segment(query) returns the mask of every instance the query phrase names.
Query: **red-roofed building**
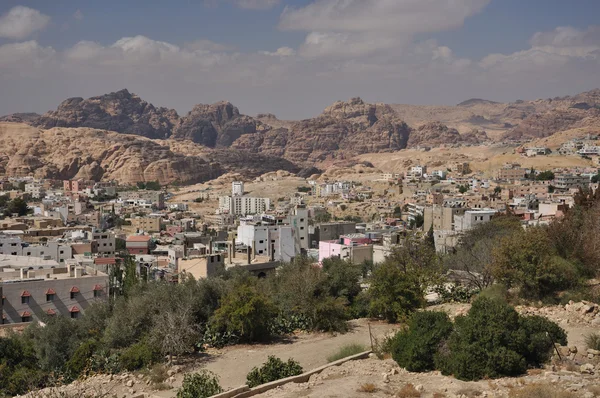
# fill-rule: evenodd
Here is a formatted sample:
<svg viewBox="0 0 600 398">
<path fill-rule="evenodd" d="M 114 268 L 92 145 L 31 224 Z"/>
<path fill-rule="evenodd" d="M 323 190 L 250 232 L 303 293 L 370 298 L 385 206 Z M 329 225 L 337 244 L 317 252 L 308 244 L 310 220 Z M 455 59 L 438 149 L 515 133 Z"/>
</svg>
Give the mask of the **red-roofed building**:
<svg viewBox="0 0 600 398">
<path fill-rule="evenodd" d="M 127 237 L 126 242 L 126 248 L 129 254 L 135 255 L 136 254 L 149 254 L 151 249 L 152 241 L 150 236 L 146 235 L 136 235 Z"/>
</svg>

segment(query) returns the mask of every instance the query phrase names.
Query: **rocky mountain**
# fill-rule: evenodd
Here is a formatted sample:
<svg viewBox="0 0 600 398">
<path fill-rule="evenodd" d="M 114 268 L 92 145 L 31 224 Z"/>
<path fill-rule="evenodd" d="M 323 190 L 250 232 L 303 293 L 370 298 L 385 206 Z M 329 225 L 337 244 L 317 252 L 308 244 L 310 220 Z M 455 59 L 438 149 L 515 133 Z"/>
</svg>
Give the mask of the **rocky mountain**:
<svg viewBox="0 0 600 398">
<path fill-rule="evenodd" d="M 50 111 L 33 121 L 32 125 L 45 129 L 56 127 L 86 127 L 142 136 L 147 138 L 164 139 L 170 136 L 174 127 L 179 121 L 179 116 L 175 110 L 160 107 L 156 107 L 125 89 L 120 91 L 86 99 L 78 97 L 67 99 L 60 104 L 56 111 Z"/>
<path fill-rule="evenodd" d="M 141 181 L 159 181 L 162 185 L 174 182 L 193 183 L 210 180 L 229 172 L 239 173 L 247 178 L 254 178 L 267 172 L 281 170 L 295 172 L 300 171 L 294 164 L 286 160 L 259 154 L 246 153 L 229 149 L 213 150 L 191 142 L 184 143 L 168 140 L 152 140 L 141 137 L 88 128 L 55 128 L 44 130 L 23 124 L 0 122 L 0 175 L 15 176 L 23 176 L 32 175 L 38 178 L 64 179 L 79 178 L 95 180 L 115 180 L 125 184 L 131 184 Z"/>
<path fill-rule="evenodd" d="M 39 114 L 35 113 L 16 113 L 12 114 L 0 117 L 0 122 L 26 123 L 30 124 L 36 121 L 40 116 Z"/>
<path fill-rule="evenodd" d="M 172 138 L 179 140 L 189 140 L 210 147 L 229 147 L 237 139 L 242 135 L 256 133 L 257 121 L 248 116 L 240 115 L 238 108 L 225 101 L 209 105 L 202 104 L 194 106 L 191 112 L 185 117 L 181 118 L 175 129 L 174 127 Z"/>
<path fill-rule="evenodd" d="M 369 104 L 358 98 L 335 102 L 316 117 L 299 121 L 278 120 L 273 114 L 262 114 L 252 117 L 243 114 L 232 104 L 226 101 L 196 105 L 186 116 L 179 116 L 175 110 L 156 107 L 126 90 L 116 92 L 88 99 L 72 98 L 64 101 L 57 109 L 40 116 L 33 114 L 13 114 L 0 119 L 9 122 L 26 123 L 43 129 L 35 143 L 17 153 L 23 158 L 4 155 L 0 164 L 11 173 L 31 172 L 59 176 L 80 173 L 94 177 L 140 180 L 156 177 L 162 181 L 192 181 L 204 179 L 224 171 L 246 169 L 246 175 L 261 173 L 268 169 L 298 170 L 302 168 L 319 167 L 346 161 L 360 154 L 397 151 L 401 149 L 446 146 L 475 145 L 492 141 L 526 140 L 544 137 L 571 129 L 597 133 L 600 129 L 600 89 L 569 97 L 502 103 L 480 99 L 471 99 L 454 106 L 432 106 Z M 77 133 L 83 134 L 81 145 L 120 145 L 119 160 L 131 154 L 135 162 L 132 178 L 116 171 L 120 168 L 107 161 L 103 152 L 86 153 L 88 157 L 57 159 L 45 152 L 40 152 L 45 145 L 67 145 L 58 139 L 45 139 L 69 131 L 70 137 Z M 159 141 L 145 141 L 139 137 L 127 141 L 123 134 L 148 138 Z M 90 131 L 82 128 L 98 129 L 93 140 Z M 6 141 L 0 148 L 12 152 Z M 74 154 L 84 150 L 69 146 Z M 191 170 L 202 165 L 207 165 L 206 170 Z M 109 144 L 101 144 L 103 133 Z M 56 128 L 73 128 L 77 130 L 54 130 Z"/>
</svg>

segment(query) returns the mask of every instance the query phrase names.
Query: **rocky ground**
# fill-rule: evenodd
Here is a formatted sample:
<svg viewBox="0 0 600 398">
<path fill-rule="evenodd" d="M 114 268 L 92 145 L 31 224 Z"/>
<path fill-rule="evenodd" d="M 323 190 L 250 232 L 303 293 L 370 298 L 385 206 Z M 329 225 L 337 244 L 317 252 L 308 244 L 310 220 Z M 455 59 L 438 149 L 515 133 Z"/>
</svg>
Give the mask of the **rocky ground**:
<svg viewBox="0 0 600 398">
<path fill-rule="evenodd" d="M 520 306 L 516 309 L 523 314 L 545 316 L 558 323 L 567 331 L 569 343 L 567 347 L 557 347 L 561 356 L 555 355 L 554 361 L 544 369 L 534 369 L 522 377 L 466 382 L 442 375 L 438 372 L 412 373 L 400 368 L 390 359 L 379 360 L 375 357 L 364 360 L 349 362 L 340 366 L 329 368 L 320 374 L 312 377 L 307 383 L 289 384 L 263 394 L 258 397 L 372 397 L 394 396 L 403 397 L 509 397 L 522 389 L 551 387 L 553 391 L 565 391 L 572 394 L 563 397 L 600 397 L 600 352 L 586 349 L 584 339 L 587 334 L 600 331 L 600 306 L 586 302 L 571 302 L 567 305 L 544 307 Z M 171 367 L 163 384 L 157 385 L 151 382 L 151 377 L 146 373 L 126 373 L 118 375 L 98 375 L 55 390 L 48 389 L 28 395 L 32 398 L 43 397 L 49 398 L 71 396 L 142 398 L 157 397 L 174 397 L 185 373 L 206 368 L 219 375 L 222 387 L 229 389 L 244 384 L 246 374 L 251 368 L 264 362 L 268 355 L 275 355 L 285 359 L 292 357 L 299 361 L 306 370 L 326 364 L 326 358 L 340 347 L 351 342 L 370 346 L 369 326 L 366 319 L 351 322 L 352 327 L 349 333 L 334 336 L 326 334 L 300 334 L 282 342 L 268 345 L 236 346 L 220 350 L 214 350 L 188 364 Z M 394 332 L 398 326 L 375 322 L 370 325 L 372 333 L 378 340 Z M 467 313 L 469 304 L 442 304 L 429 309 L 446 311 L 453 316 Z M 542 398 L 548 395 L 529 395 Z"/>
</svg>

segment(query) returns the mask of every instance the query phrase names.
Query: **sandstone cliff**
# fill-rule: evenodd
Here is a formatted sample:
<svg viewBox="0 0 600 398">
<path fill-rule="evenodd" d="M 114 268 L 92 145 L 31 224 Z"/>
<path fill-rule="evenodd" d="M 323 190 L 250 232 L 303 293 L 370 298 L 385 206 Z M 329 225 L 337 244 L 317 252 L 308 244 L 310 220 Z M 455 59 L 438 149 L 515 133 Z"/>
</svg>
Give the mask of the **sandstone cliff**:
<svg viewBox="0 0 600 398">
<path fill-rule="evenodd" d="M 120 91 L 96 97 L 85 99 L 79 97 L 67 99 L 60 104 L 56 111 L 50 111 L 32 122 L 33 125 L 46 129 L 57 127 L 86 127 L 118 132 L 118 133 L 139 135 L 145 137 L 163 139 L 169 137 L 175 124 L 180 120 L 175 110 L 163 108 L 157 108 L 125 89 Z"/>
<path fill-rule="evenodd" d="M 190 142 L 183 144 L 170 140 L 154 140 L 111 132 L 87 128 L 55 128 L 43 130 L 22 124 L 0 122 L 0 175 L 23 176 L 32 175 L 38 178 L 64 179 L 81 178 L 96 180 L 114 180 L 127 184 L 135 183 L 139 181 L 159 181 L 162 185 L 174 182 L 187 183 L 195 183 L 213 179 L 226 172 L 238 172 L 248 178 L 254 178 L 264 173 L 281 169 L 293 172 L 299 171 L 297 167 L 289 161 L 258 154 L 251 154 L 227 149 L 216 151 Z"/>
</svg>

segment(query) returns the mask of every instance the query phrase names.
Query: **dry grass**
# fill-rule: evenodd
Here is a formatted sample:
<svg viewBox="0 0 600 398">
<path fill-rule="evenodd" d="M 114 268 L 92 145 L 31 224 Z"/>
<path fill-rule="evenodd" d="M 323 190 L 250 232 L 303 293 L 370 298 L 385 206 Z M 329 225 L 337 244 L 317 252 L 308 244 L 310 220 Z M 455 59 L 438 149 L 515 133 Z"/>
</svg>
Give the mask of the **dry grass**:
<svg viewBox="0 0 600 398">
<path fill-rule="evenodd" d="M 378 388 L 372 383 L 366 383 L 362 385 L 357 389 L 358 392 L 371 393 L 378 391 Z"/>
<path fill-rule="evenodd" d="M 478 397 L 482 395 L 482 392 L 473 388 L 469 387 L 464 388 L 460 389 L 455 394 L 459 396 L 463 395 L 467 397 L 467 398 L 471 398 Z"/>
<path fill-rule="evenodd" d="M 445 398 L 448 396 L 445 394 L 440 392 L 436 392 L 433 394 L 433 398 Z"/>
<path fill-rule="evenodd" d="M 169 390 L 172 388 L 171 386 L 163 382 L 159 383 L 153 384 L 153 388 L 158 391 L 162 391 Z"/>
<path fill-rule="evenodd" d="M 395 395 L 399 398 L 420 398 L 422 393 L 418 391 L 413 384 L 409 383 L 408 383 Z"/>
<path fill-rule="evenodd" d="M 361 353 L 366 351 L 368 349 L 364 345 L 355 343 L 350 343 L 352 344 L 347 344 L 339 348 L 338 351 L 327 357 L 327 362 L 333 362 L 338 360 L 344 358 Z"/>
<path fill-rule="evenodd" d="M 165 365 L 160 364 L 156 364 L 146 372 L 149 379 L 152 383 L 156 385 L 157 384 L 163 383 L 168 377 L 167 369 Z"/>
<path fill-rule="evenodd" d="M 588 391 L 592 393 L 594 396 L 595 397 L 600 397 L 600 386 L 589 386 L 588 389 Z"/>
<path fill-rule="evenodd" d="M 559 389 L 557 386 L 537 384 L 532 384 L 527 386 L 516 389 L 511 390 L 509 393 L 509 398 L 574 398 L 577 396 L 575 394 L 570 392 Z"/>
<path fill-rule="evenodd" d="M 600 350 L 600 333 L 592 333 L 585 336 L 585 343 L 587 348 L 589 349 Z"/>
</svg>

